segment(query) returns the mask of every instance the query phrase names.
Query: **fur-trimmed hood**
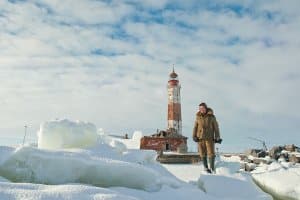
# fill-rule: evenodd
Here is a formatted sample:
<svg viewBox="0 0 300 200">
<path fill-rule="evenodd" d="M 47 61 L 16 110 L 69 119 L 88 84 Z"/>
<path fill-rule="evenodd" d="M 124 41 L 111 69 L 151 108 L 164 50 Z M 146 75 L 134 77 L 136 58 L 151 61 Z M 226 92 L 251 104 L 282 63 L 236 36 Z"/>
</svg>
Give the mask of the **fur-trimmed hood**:
<svg viewBox="0 0 300 200">
<path fill-rule="evenodd" d="M 214 117 L 214 113 L 212 108 L 208 107 L 207 109 L 207 113 L 205 114 L 209 115 L 213 115 Z M 201 114 L 199 110 L 196 115 L 199 116 L 201 116 Z"/>
</svg>

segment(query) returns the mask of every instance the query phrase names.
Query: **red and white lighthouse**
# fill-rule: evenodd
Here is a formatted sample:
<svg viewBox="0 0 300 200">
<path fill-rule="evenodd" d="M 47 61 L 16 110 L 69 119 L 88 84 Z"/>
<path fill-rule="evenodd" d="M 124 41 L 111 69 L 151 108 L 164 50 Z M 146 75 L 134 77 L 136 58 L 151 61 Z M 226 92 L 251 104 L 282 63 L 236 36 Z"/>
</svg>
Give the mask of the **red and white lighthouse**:
<svg viewBox="0 0 300 200">
<path fill-rule="evenodd" d="M 158 130 L 157 128 L 157 133 L 150 136 L 145 136 L 141 138 L 140 149 L 150 149 L 158 151 L 168 151 L 187 152 L 187 137 L 183 136 L 182 133 L 181 107 L 180 92 L 181 86 L 179 83 L 178 76 L 175 72 L 173 67 L 173 72 L 169 75 L 168 88 L 167 86 L 168 92 L 168 126 L 167 130 Z"/>
<path fill-rule="evenodd" d="M 170 130 L 174 130 L 176 134 L 182 135 L 182 128 L 181 109 L 181 103 L 180 92 L 181 86 L 179 82 L 177 73 L 175 73 L 174 67 L 173 70 L 171 74 L 169 76 L 168 87 L 168 129 Z"/>
</svg>

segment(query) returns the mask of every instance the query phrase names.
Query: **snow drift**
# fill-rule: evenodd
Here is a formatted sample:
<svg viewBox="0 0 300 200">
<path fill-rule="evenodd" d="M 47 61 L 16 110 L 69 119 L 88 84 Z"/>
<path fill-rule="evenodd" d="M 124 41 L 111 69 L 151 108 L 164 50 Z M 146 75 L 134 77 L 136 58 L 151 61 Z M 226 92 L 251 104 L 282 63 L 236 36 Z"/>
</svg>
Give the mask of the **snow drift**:
<svg viewBox="0 0 300 200">
<path fill-rule="evenodd" d="M 236 174 L 236 163 L 229 163 L 229 161 L 219 164 L 218 174 L 214 175 L 203 174 L 203 168 L 202 164 L 187 165 L 162 165 L 154 161 L 154 151 L 144 151 L 133 149 L 120 152 L 118 148 L 112 147 L 119 143 L 113 143 L 100 140 L 96 146 L 84 149 L 73 149 L 55 150 L 39 149 L 31 146 L 17 148 L 0 146 L 0 199 L 6 200 L 15 199 L 30 199 L 34 200 L 59 199 L 101 199 L 105 200 L 112 199 L 142 199 L 146 200 L 159 199 L 187 199 L 191 200 L 204 199 L 210 200 L 225 199 L 243 199 L 260 200 L 271 199 L 257 188 L 251 181 L 242 174 Z M 8 181 L 21 182 L 33 182 L 31 183 L 12 183 Z M 44 185 L 35 183 L 54 184 L 61 184 L 59 185 Z M 89 186 L 85 184 L 95 185 L 99 187 Z M 101 187 L 111 187 L 109 188 L 99 188 Z M 170 166 L 173 170 L 169 170 Z M 182 179 L 181 181 L 175 177 Z"/>
<path fill-rule="evenodd" d="M 291 166 L 287 166 L 288 163 L 277 163 L 275 162 L 270 165 L 263 165 L 259 168 L 253 172 L 252 176 L 256 183 L 262 188 L 266 191 L 270 193 L 274 196 L 281 199 L 289 199 L 293 200 L 296 199 L 300 200 L 300 165 Z"/>
<path fill-rule="evenodd" d="M 202 198 L 198 196 L 198 199 L 212 199 L 243 200 L 270 200 L 273 198 L 271 196 L 265 193 L 258 187 L 254 184 L 252 180 L 250 175 L 246 173 L 240 173 L 239 169 L 240 163 L 240 157 L 233 157 L 229 158 L 217 156 L 216 161 L 217 170 L 216 174 L 209 174 L 204 172 L 204 168 L 202 163 L 195 164 L 191 165 L 189 164 L 173 165 L 165 164 L 164 166 L 178 178 L 195 186 L 200 190 L 205 192 L 206 196 Z"/>
<path fill-rule="evenodd" d="M 79 121 L 73 121 L 66 119 L 62 120 L 57 120 L 49 121 L 45 122 L 40 125 L 40 129 L 38 132 L 38 147 L 41 148 L 49 149 L 72 148 L 83 148 L 95 145 L 97 141 L 97 130 L 95 124 Z"/>
<path fill-rule="evenodd" d="M 126 200 L 139 200 L 135 197 L 133 197 L 126 195 L 120 194 L 120 193 L 109 189 L 101 188 L 94 187 L 85 185 L 55 185 L 57 186 L 51 185 L 45 185 L 25 183 L 20 183 L 16 184 L 12 183 L 0 182 L 0 200 L 25 200 L 23 199 L 31 200 L 60 200 L 64 199 L 81 200 L 121 200 L 119 199 Z"/>
<path fill-rule="evenodd" d="M 150 191 L 155 191 L 159 190 L 162 184 L 176 185 L 176 180 L 174 183 L 170 180 L 162 179 L 160 174 L 150 168 L 139 164 L 106 158 L 104 157 L 94 156 L 86 151 L 79 151 L 75 152 L 63 151 L 44 150 L 31 147 L 20 147 L 13 152 L 1 163 L 0 170 L 0 175 L 14 182 L 24 182 L 48 184 L 82 183 L 89 184 L 96 186 L 103 187 L 119 186 L 145 190 Z"/>
<path fill-rule="evenodd" d="M 140 141 L 143 136 L 143 133 L 140 131 L 135 131 L 133 134 L 131 139 L 123 139 L 123 140 L 121 139 L 120 141 L 125 144 L 128 149 L 140 149 Z"/>
<path fill-rule="evenodd" d="M 239 178 L 235 177 L 230 177 L 221 175 L 217 176 L 205 175 L 203 175 L 199 178 L 198 183 L 198 187 L 208 193 L 211 194 L 219 199 L 223 198 L 224 199 L 228 198 L 229 199 L 263 199 L 267 200 L 270 199 L 269 195 L 263 193 L 251 180 L 251 179 L 245 176 Z"/>
</svg>

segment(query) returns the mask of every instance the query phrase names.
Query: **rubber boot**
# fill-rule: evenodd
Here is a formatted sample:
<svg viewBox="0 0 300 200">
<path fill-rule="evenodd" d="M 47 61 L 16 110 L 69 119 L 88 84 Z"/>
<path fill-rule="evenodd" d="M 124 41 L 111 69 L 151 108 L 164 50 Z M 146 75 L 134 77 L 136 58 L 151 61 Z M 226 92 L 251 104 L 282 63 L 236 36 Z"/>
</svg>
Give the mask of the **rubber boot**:
<svg viewBox="0 0 300 200">
<path fill-rule="evenodd" d="M 215 156 L 211 157 L 209 157 L 208 161 L 209 159 L 209 162 L 211 172 L 215 173 Z"/>
<path fill-rule="evenodd" d="M 207 157 L 203 157 L 202 159 L 204 167 L 204 169 L 207 173 L 211 173 L 211 171 L 208 167 Z"/>
</svg>

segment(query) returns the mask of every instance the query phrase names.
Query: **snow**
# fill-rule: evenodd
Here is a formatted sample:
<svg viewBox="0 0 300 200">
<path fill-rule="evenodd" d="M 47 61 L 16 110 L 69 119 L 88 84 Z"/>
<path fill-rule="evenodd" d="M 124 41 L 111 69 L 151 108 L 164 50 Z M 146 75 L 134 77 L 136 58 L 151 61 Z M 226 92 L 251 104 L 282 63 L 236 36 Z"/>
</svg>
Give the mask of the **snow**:
<svg viewBox="0 0 300 200">
<path fill-rule="evenodd" d="M 140 131 L 135 131 L 133 134 L 132 138 L 130 139 L 115 139 L 121 142 L 129 149 L 140 149 L 140 141 L 143 136 L 143 133 Z"/>
<path fill-rule="evenodd" d="M 136 163 L 119 160 L 115 160 L 103 157 L 93 156 L 91 152 L 85 151 L 72 152 L 64 150 L 51 151 L 47 150 L 39 149 L 32 147 L 22 147 L 17 149 L 0 165 L 0 173 L 3 177 L 16 182 L 25 182 L 49 184 L 82 183 L 96 185 L 94 186 L 105 187 L 120 186 L 145 190 L 150 191 L 156 191 L 160 189 L 162 184 L 176 185 L 177 183 L 175 179 L 162 179 L 163 176 L 152 169 Z"/>
<path fill-rule="evenodd" d="M 0 182 L 11 182 L 9 180 L 0 176 Z"/>
<path fill-rule="evenodd" d="M 206 192 L 212 194 L 212 196 L 217 197 L 218 199 L 222 198 L 235 199 L 249 199 L 250 196 L 253 199 L 269 199 L 268 195 L 264 195 L 251 180 L 251 178 L 244 176 L 242 179 L 225 176 L 221 175 L 217 176 L 205 175 L 203 175 L 199 178 L 198 183 L 199 187 L 204 189 L 205 191 Z"/>
<path fill-rule="evenodd" d="M 75 148 L 73 147 L 82 148 L 92 146 L 96 144 L 97 138 L 97 130 L 95 125 L 91 123 L 79 121 L 73 121 L 66 119 L 61 120 L 57 120 L 47 121 L 41 124 L 40 129 L 38 132 L 38 147 L 41 148 L 51 149 L 68 148 Z"/>
<path fill-rule="evenodd" d="M 235 157 L 230 158 L 222 157 L 218 157 L 216 164 L 217 169 L 216 171 L 216 175 L 206 174 L 201 164 L 196 164 L 190 165 L 186 164 L 182 165 L 181 164 L 175 165 L 164 165 L 167 169 L 180 179 L 191 184 L 195 185 L 200 189 L 204 191 L 207 195 L 215 199 L 271 199 L 271 197 L 263 192 L 253 183 L 249 174 L 245 174 L 239 173 L 240 163 L 239 158 Z"/>
<path fill-rule="evenodd" d="M 270 165 L 262 165 L 252 172 L 254 180 L 263 188 L 267 191 L 272 193 L 275 196 L 282 199 L 300 199 L 300 164 L 292 165 L 291 163 L 283 162 L 274 162 Z"/>
<path fill-rule="evenodd" d="M 21 200 L 25 199 L 34 200 L 60 200 L 64 199 L 81 200 L 91 200 L 89 199 L 98 200 L 137 200 L 137 198 L 121 194 L 115 191 L 109 189 L 93 187 L 85 185 L 60 185 L 52 186 L 36 184 L 24 183 L 20 183 L 16 184 L 10 183 L 0 182 L 0 200 Z"/>
<path fill-rule="evenodd" d="M 255 199 L 260 200 L 267 199 L 271 199 L 268 195 L 259 190 L 246 175 L 236 172 L 239 162 L 223 159 L 219 159 L 217 163 L 217 175 L 209 175 L 203 172 L 203 168 L 201 164 L 186 165 L 161 165 L 155 161 L 155 152 L 147 150 L 143 151 L 135 149 L 130 149 L 120 152 L 117 146 L 121 143 L 113 143 L 109 140 L 99 140 L 96 146 L 83 149 L 74 148 L 72 149 L 62 149 L 54 150 L 44 149 L 28 146 L 15 148 L 11 147 L 0 147 L 0 161 L 0 174 L 3 178 L 0 179 L 0 199 L 39 199 L 43 200 L 48 199 L 140 199 L 191 199 L 206 199 L 210 200 L 223 199 Z M 235 191 L 244 191 L 242 193 Z M 18 182 L 13 183 L 8 181 Z"/>
<path fill-rule="evenodd" d="M 4 146 L 0 146 L 0 164 L 1 164 L 10 157 L 13 152 L 15 148 L 13 147 Z"/>
<path fill-rule="evenodd" d="M 156 152 L 151 150 L 139 150 L 140 140 L 143 134 L 137 130 L 131 139 L 122 139 L 109 136 L 102 131 L 97 132 L 97 128 L 91 123 L 67 120 L 56 120 L 43 123 L 38 133 L 38 147 L 30 145 L 15 147 L 0 146 L 0 199 L 30 199 L 34 200 L 65 199 L 95 199 L 137 199 L 150 200 L 155 199 L 159 200 L 166 199 L 190 200 L 203 199 L 211 200 L 224 199 L 263 200 L 272 198 L 261 190 L 252 182 L 250 175 L 239 171 L 240 161 L 237 157 L 227 158 L 218 156 L 216 164 L 217 168 L 216 174 L 210 175 L 205 172 L 201 163 L 186 165 L 175 164 L 163 165 L 156 161 Z"/>
<path fill-rule="evenodd" d="M 178 189 L 171 188 L 166 186 L 163 186 L 159 192 L 153 192 L 151 193 L 139 190 L 135 190 L 123 188 L 114 188 L 114 190 L 128 196 L 133 196 L 137 198 L 137 199 L 146 200 L 170 200 L 174 199 L 179 200 L 197 200 L 201 199 L 208 200 L 217 200 L 216 198 L 206 194 L 206 193 L 201 190 L 195 186 L 190 184 L 186 184 Z"/>
</svg>

